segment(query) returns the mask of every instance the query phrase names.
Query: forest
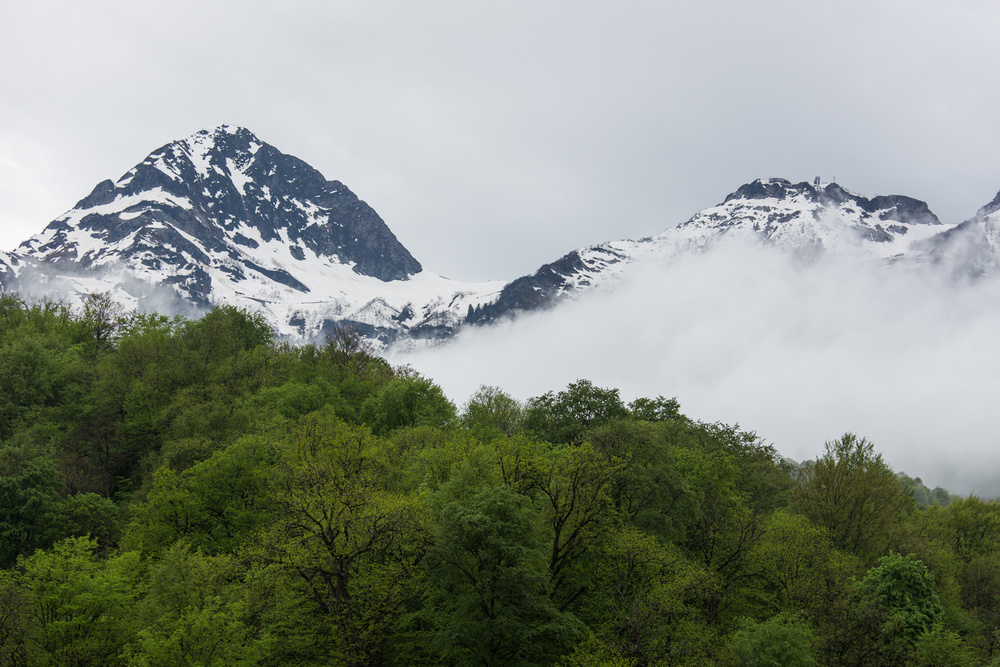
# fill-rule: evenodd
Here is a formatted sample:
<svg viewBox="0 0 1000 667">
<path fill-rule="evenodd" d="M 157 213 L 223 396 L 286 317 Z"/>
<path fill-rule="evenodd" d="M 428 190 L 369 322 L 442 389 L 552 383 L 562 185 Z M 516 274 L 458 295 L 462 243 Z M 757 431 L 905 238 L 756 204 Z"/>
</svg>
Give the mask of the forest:
<svg viewBox="0 0 1000 667">
<path fill-rule="evenodd" d="M 800 465 L 786 460 L 762 437 L 733 425 L 685 417 L 677 399 L 658 396 L 624 402 L 617 391 L 582 379 L 521 403 L 498 387 L 484 386 L 459 407 L 431 379 L 378 357 L 352 328 L 339 328 L 320 345 L 291 346 L 278 341 L 262 317 L 220 306 L 196 320 L 120 310 L 106 295 L 94 295 L 82 309 L 7 293 L 0 303 L 0 666 L 416 665 L 703 666 L 1000 666 L 1000 505 L 992 500 L 954 496 L 893 471 L 867 438 L 848 432 L 816 445 L 816 459 Z"/>
</svg>

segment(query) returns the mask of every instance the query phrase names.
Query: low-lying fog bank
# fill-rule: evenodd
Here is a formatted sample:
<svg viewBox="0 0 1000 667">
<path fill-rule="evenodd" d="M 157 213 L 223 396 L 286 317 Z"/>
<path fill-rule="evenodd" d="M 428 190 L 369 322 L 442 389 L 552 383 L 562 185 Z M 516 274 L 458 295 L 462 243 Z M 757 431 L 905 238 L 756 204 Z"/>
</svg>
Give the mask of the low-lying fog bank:
<svg viewBox="0 0 1000 667">
<path fill-rule="evenodd" d="M 625 401 L 638 396 L 677 396 L 684 414 L 701 420 L 737 423 L 772 443 L 784 455 L 801 461 L 821 454 L 824 442 L 850 431 L 870 438 L 892 468 L 961 494 L 1000 495 L 1000 422 L 994 414 L 1000 395 L 1000 279 L 956 285 L 914 269 L 894 268 L 833 256 L 807 266 L 774 249 L 729 246 L 707 254 L 633 266 L 622 283 L 586 295 L 546 312 L 530 314 L 494 327 L 469 330 L 447 345 L 392 354 L 393 363 L 408 363 L 440 384 L 459 406 L 481 384 L 497 385 L 523 401 L 584 377 L 601 386 L 619 388 Z"/>
</svg>

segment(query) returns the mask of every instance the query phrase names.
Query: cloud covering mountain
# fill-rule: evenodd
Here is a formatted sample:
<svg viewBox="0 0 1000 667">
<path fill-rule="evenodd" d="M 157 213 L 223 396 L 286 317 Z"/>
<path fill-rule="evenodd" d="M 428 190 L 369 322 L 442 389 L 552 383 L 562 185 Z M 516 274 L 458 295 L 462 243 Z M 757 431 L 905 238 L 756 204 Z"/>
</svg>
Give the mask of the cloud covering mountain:
<svg viewBox="0 0 1000 667">
<path fill-rule="evenodd" d="M 1000 285 L 994 279 L 960 284 L 931 272 L 889 270 L 885 266 L 836 255 L 806 263 L 778 249 L 735 240 L 717 244 L 711 251 L 666 262 L 651 260 L 635 264 L 618 280 L 550 310 L 536 312 L 492 327 L 465 329 L 448 345 L 412 350 L 389 357 L 396 363 L 408 363 L 438 382 L 460 404 L 481 384 L 498 385 L 523 400 L 586 377 L 600 386 L 620 388 L 623 397 L 677 396 L 683 412 L 693 418 L 739 424 L 773 443 L 782 454 L 802 461 L 822 454 L 823 443 L 849 431 L 869 437 L 893 468 L 956 492 L 1000 496 L 998 432 L 995 419 L 1000 359 L 996 338 L 1000 328 Z"/>
</svg>

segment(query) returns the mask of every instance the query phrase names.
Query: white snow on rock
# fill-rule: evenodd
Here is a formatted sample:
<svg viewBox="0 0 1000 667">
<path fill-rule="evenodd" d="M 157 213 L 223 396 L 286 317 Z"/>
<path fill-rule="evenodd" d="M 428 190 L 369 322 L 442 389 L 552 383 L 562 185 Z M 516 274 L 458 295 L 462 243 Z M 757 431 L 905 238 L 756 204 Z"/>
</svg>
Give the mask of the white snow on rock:
<svg viewBox="0 0 1000 667">
<path fill-rule="evenodd" d="M 23 244 L 16 253 L 0 256 L 0 277 L 9 288 L 25 275 L 24 291 L 45 292 L 81 302 L 90 293 L 108 291 L 129 309 L 184 302 L 196 309 L 225 304 L 264 314 L 279 335 L 295 343 L 316 339 L 334 322 L 353 322 L 369 328 L 369 334 L 386 342 L 449 336 L 462 326 L 471 312 L 500 303 L 507 283 L 500 281 L 473 283 L 451 280 L 424 270 L 406 272 L 406 278 L 385 280 L 361 273 L 356 262 L 312 246 L 319 231 L 348 230 L 322 200 L 288 195 L 289 189 L 256 182 L 253 173 L 272 180 L 279 172 L 277 165 L 259 164 L 263 143 L 241 128 L 222 126 L 190 136 L 156 151 L 114 183 L 114 197 L 109 203 L 73 208 Z M 704 251 L 721 242 L 735 240 L 777 247 L 809 257 L 822 253 L 852 256 L 864 261 L 931 260 L 941 255 L 936 243 L 959 225 L 942 225 L 919 201 L 895 197 L 868 200 L 833 184 L 794 184 L 781 179 L 763 179 L 743 186 L 722 203 L 702 210 L 686 222 L 641 240 L 621 240 L 585 248 L 572 253 L 530 288 L 546 305 L 618 280 L 638 262 L 671 262 L 680 255 Z M 995 267 L 1000 256 L 1000 211 L 982 209 L 967 233 Z M 160 171 L 152 180 L 191 197 L 171 193 L 158 186 L 125 194 L 142 168 Z M 339 184 L 329 182 L 324 197 L 338 195 Z M 299 178 L 296 166 L 287 178 L 296 188 Z M 271 214 L 275 219 L 265 225 L 257 217 Z M 198 183 L 183 182 L 194 170 Z M 359 243 L 356 233 L 343 244 Z M 293 231 L 285 219 L 299 220 Z"/>
</svg>

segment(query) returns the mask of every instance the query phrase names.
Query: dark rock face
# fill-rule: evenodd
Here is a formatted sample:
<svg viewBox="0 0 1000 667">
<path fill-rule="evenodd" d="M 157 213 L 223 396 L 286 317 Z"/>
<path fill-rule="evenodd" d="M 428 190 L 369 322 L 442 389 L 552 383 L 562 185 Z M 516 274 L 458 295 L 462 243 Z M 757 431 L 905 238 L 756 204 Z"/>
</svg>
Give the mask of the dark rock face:
<svg viewBox="0 0 1000 667">
<path fill-rule="evenodd" d="M 856 198 L 859 207 L 871 213 L 878 212 L 881 220 L 918 224 L 939 225 L 941 223 L 937 216 L 931 211 L 925 202 L 909 197 L 898 195 L 889 195 L 887 196 L 877 196 L 869 200 L 861 197 Z"/>
<path fill-rule="evenodd" d="M 977 217 L 984 217 L 999 210 L 1000 210 L 1000 193 L 999 191 L 992 201 L 978 210 Z"/>
<path fill-rule="evenodd" d="M 759 179 L 750 183 L 745 184 L 726 197 L 723 203 L 736 199 L 761 199 L 770 198 L 782 200 L 786 197 L 790 189 L 796 189 L 800 186 L 793 186 L 790 181 L 783 179 L 768 179 L 766 182 Z M 812 189 L 812 186 L 803 183 L 807 188 Z"/>
<path fill-rule="evenodd" d="M 868 241 L 880 243 L 884 243 L 891 242 L 894 238 L 891 234 L 884 229 L 881 225 L 876 224 L 873 228 L 864 228 L 857 230 L 861 237 Z"/>
<path fill-rule="evenodd" d="M 722 231 L 750 225 L 762 240 L 771 241 L 787 231 L 789 222 L 798 225 L 800 231 L 791 231 L 783 243 L 798 235 L 800 244 L 795 252 L 800 253 L 812 245 L 816 251 L 823 251 L 820 239 L 805 239 L 801 232 L 820 220 L 838 220 L 853 231 L 859 241 L 881 244 L 890 244 L 909 232 L 914 225 L 941 225 L 940 221 L 923 201 L 900 195 L 877 196 L 870 199 L 847 191 L 835 183 L 821 184 L 817 178 L 812 184 L 804 182 L 794 184 L 784 179 L 756 180 L 743 186 L 727 197 L 719 207 L 726 210 L 699 214 L 685 225 L 709 226 Z"/>
<path fill-rule="evenodd" d="M 14 287 L 16 283 L 16 277 L 13 268 L 18 262 L 16 256 L 6 253 L 0 252 L 0 291 L 5 291 Z"/>
<path fill-rule="evenodd" d="M 570 283 L 569 277 L 582 271 L 586 268 L 578 252 L 574 251 L 554 262 L 544 265 L 534 274 L 516 279 L 504 287 L 498 299 L 493 303 L 477 309 L 470 309 L 465 322 L 472 324 L 483 324 L 495 321 L 504 316 L 520 311 L 530 311 L 549 306 L 566 290 Z"/>
</svg>

